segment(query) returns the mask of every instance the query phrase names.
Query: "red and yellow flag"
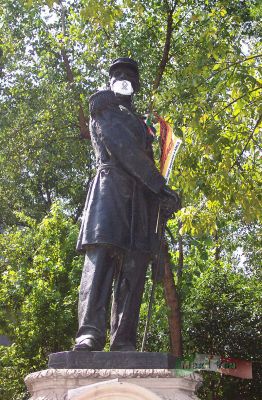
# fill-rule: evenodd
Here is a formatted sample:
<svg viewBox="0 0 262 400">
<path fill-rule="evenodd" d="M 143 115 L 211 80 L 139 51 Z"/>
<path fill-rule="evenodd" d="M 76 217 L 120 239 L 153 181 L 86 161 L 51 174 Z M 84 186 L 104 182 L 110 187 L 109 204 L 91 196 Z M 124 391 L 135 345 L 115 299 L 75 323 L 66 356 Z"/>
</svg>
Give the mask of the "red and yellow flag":
<svg viewBox="0 0 262 400">
<path fill-rule="evenodd" d="M 160 127 L 161 148 L 160 167 L 161 173 L 165 178 L 168 183 L 170 176 L 175 158 L 181 144 L 182 140 L 178 138 L 174 135 L 173 130 L 169 124 L 160 116 L 156 115 L 156 117 L 159 123 Z"/>
</svg>

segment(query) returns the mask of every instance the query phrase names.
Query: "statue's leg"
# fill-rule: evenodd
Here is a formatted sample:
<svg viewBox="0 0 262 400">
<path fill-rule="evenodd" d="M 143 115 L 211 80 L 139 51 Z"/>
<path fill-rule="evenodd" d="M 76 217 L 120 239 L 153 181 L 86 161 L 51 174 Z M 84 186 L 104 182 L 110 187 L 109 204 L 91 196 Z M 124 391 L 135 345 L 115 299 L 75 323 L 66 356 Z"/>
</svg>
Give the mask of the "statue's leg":
<svg viewBox="0 0 262 400">
<path fill-rule="evenodd" d="M 79 329 L 76 336 L 76 341 L 75 350 L 95 350 L 99 351 L 104 348 L 106 337 L 106 323 L 108 306 L 109 306 L 115 267 L 115 260 L 112 255 L 113 251 L 109 246 L 93 245 L 87 249 L 80 287 L 79 298 L 78 311 Z"/>
<path fill-rule="evenodd" d="M 115 280 L 114 291 L 111 315 L 111 351 L 136 351 L 136 336 L 139 317 L 139 313 L 144 289 L 146 272 L 149 261 L 149 257 L 147 254 L 140 252 L 128 252 L 124 258 L 122 265 L 117 274 Z"/>
</svg>

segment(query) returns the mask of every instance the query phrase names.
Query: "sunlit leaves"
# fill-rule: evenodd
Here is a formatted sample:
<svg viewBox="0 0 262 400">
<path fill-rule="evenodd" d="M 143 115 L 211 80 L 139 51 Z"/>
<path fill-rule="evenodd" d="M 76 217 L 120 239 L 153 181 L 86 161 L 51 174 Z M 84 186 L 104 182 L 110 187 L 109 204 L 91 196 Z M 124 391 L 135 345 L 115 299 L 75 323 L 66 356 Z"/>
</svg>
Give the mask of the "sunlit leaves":
<svg viewBox="0 0 262 400">
<path fill-rule="evenodd" d="M 113 28 L 117 20 L 122 16 L 122 12 L 120 6 L 113 1 L 98 0 L 85 0 L 82 2 L 83 6 L 80 10 L 80 16 L 85 20 L 89 22 L 95 26 L 108 28 L 111 29 Z"/>
</svg>

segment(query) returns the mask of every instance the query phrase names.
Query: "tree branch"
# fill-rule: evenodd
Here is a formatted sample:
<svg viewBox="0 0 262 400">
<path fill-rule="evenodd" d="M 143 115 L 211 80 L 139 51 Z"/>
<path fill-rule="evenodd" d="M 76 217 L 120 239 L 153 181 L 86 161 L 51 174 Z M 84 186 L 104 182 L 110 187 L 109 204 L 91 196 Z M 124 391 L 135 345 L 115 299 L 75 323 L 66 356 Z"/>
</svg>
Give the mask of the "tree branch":
<svg viewBox="0 0 262 400">
<path fill-rule="evenodd" d="M 167 25 L 165 43 L 162 58 L 159 65 L 157 75 L 153 84 L 153 91 L 157 90 L 159 86 L 165 69 L 169 58 L 169 54 L 173 29 L 173 15 L 174 9 L 170 10 L 169 11 L 167 15 Z"/>
<path fill-rule="evenodd" d="M 224 61 L 229 64 L 225 67 L 218 70 L 211 74 L 206 80 L 206 81 L 212 78 L 216 75 L 238 64 L 241 64 L 252 59 L 259 58 L 261 58 L 262 56 L 262 54 L 258 54 L 258 55 L 251 56 L 246 58 L 242 60 L 234 61 L 236 62 Z M 218 64 L 217 62 L 216 64 Z"/>
<path fill-rule="evenodd" d="M 260 124 L 262 120 L 262 114 L 261 114 L 256 123 L 252 131 L 247 140 L 247 141 L 239 155 L 236 158 L 236 159 L 232 165 L 229 171 L 230 172 L 233 168 L 235 166 L 239 164 L 239 161 L 241 157 L 246 149 L 250 141 L 253 137 L 254 133 L 256 129 Z"/>
<path fill-rule="evenodd" d="M 256 54 L 258 55 L 251 56 L 246 58 L 242 60 L 234 61 L 236 62 L 224 61 L 229 65 L 214 72 L 213 72 L 206 78 L 194 88 L 195 90 L 202 86 L 218 74 L 222 73 L 224 71 L 228 70 L 232 67 L 236 67 L 239 64 L 241 64 L 252 59 L 261 58 L 262 56 L 262 54 Z M 208 67 L 214 65 L 210 63 L 207 64 L 203 65 L 203 67 Z M 190 89 L 191 86 L 189 86 L 189 87 L 185 89 Z M 217 64 L 219 63 L 214 63 Z"/>
<path fill-rule="evenodd" d="M 228 108 L 232 105 L 239 100 L 240 100 L 249 94 L 254 92 L 258 90 L 262 90 L 262 87 L 258 87 L 254 89 L 246 93 L 245 93 L 239 97 L 233 100 L 224 107 L 217 113 L 213 116 L 215 117 Z"/>
<path fill-rule="evenodd" d="M 78 117 L 80 129 L 80 133 L 81 137 L 88 139 L 90 139 L 90 133 L 88 128 L 88 124 L 86 118 L 84 114 L 83 108 L 80 100 L 80 96 L 78 95 L 78 99 L 79 106 Z M 68 82 L 72 85 L 74 84 L 74 77 L 72 69 L 70 65 L 69 59 L 66 52 L 65 48 L 64 47 L 61 49 L 61 53 L 65 68 Z M 61 9 L 62 31 L 63 35 L 65 36 L 66 31 L 65 18 L 65 9 L 62 0 L 60 0 Z"/>
</svg>

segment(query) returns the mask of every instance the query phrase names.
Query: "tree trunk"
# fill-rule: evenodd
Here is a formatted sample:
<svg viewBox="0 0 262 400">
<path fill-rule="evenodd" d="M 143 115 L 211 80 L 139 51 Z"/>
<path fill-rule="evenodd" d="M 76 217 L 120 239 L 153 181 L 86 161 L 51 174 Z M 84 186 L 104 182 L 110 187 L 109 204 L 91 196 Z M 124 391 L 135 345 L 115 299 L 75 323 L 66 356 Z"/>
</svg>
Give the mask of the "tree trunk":
<svg viewBox="0 0 262 400">
<path fill-rule="evenodd" d="M 215 261 L 218 262 L 220 261 L 220 255 L 221 247 L 219 243 L 218 229 L 217 231 L 216 229 L 214 237 L 215 247 Z"/>
<path fill-rule="evenodd" d="M 178 265 L 177 274 L 178 282 L 180 282 L 182 277 L 183 268 L 184 262 L 183 241 L 183 238 L 181 234 L 179 232 L 182 227 L 182 222 L 179 221 L 178 239 L 179 254 Z"/>
<path fill-rule="evenodd" d="M 180 307 L 179 296 L 175 284 L 173 274 L 171 269 L 170 256 L 168 252 L 168 248 L 169 247 L 165 246 L 164 251 L 164 285 L 165 297 L 166 303 L 168 307 L 168 320 L 170 333 L 171 347 L 171 353 L 176 356 L 181 357 L 183 353 L 182 343 L 181 324 L 181 312 Z"/>
</svg>

